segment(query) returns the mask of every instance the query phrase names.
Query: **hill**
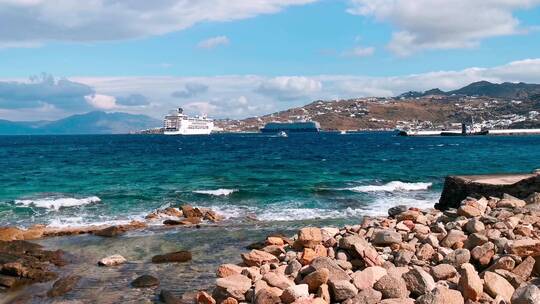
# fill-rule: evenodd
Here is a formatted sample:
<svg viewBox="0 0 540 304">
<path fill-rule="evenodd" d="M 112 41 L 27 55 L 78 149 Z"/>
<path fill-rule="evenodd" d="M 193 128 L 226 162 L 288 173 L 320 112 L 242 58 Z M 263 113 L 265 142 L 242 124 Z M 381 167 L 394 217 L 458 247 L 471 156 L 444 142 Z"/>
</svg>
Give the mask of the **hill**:
<svg viewBox="0 0 540 304">
<path fill-rule="evenodd" d="M 24 122 L 13 122 L 5 120 L 0 120 L 0 135 L 7 135 L 47 134 L 120 134 L 133 132 L 143 129 L 147 129 L 161 126 L 161 121 L 142 115 L 136 115 L 118 112 L 112 113 L 108 113 L 100 111 L 95 111 L 84 114 L 70 116 L 56 121 Z"/>
<path fill-rule="evenodd" d="M 478 81 L 480 82 L 475 82 L 459 89 L 445 92 L 437 88 L 422 92 L 412 91 L 404 93 L 398 96 L 398 98 L 415 98 L 433 95 L 442 95 L 449 96 L 454 95 L 473 96 L 486 97 L 510 99 L 527 99 L 540 94 L 540 84 L 529 84 L 521 82 L 517 83 L 506 82 L 499 84 L 486 81 Z"/>
<path fill-rule="evenodd" d="M 384 98 L 375 97 L 325 101 L 321 100 L 313 102 L 302 107 L 294 108 L 258 117 L 254 117 L 241 120 L 228 120 L 220 121 L 216 124 L 227 131 L 256 131 L 268 122 L 276 121 L 312 120 L 319 121 L 323 130 L 363 130 L 405 128 L 434 129 L 449 128 L 457 128 L 456 124 L 472 121 L 483 122 L 487 128 L 501 128 L 540 125 L 540 84 L 510 83 L 495 84 L 485 81 L 473 83 L 460 89 L 446 92 L 437 89 L 421 92 L 410 91 L 396 97 Z"/>
</svg>

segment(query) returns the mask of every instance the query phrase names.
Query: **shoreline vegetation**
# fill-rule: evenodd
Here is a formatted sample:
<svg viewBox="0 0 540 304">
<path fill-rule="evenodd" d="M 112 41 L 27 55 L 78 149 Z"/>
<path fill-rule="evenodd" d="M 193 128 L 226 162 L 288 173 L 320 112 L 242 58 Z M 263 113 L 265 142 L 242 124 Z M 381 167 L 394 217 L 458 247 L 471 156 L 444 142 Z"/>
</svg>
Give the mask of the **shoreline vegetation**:
<svg viewBox="0 0 540 304">
<path fill-rule="evenodd" d="M 214 288 L 200 291 L 196 285 L 181 297 L 166 289 L 159 288 L 160 278 L 145 273 L 131 282 L 129 288 L 147 289 L 163 303 L 230 304 L 245 303 L 268 304 L 328 304 L 332 303 L 355 304 L 400 304 L 404 303 L 437 304 L 490 303 L 529 304 L 540 303 L 540 196 L 537 190 L 540 173 L 536 171 L 519 179 L 505 179 L 501 176 L 481 180 L 480 176 L 447 177 L 442 199 L 437 209 L 421 209 L 401 205 L 390 208 L 386 217 L 363 217 L 358 224 L 341 227 L 303 227 L 294 235 L 271 234 L 259 242 L 252 244 L 241 256 L 242 262 L 238 264 L 226 263 L 217 267 Z M 218 222 L 223 218 L 213 210 L 185 205 L 178 208 L 171 207 L 149 213 L 144 221 L 134 221 L 124 225 L 65 228 L 34 226 L 27 229 L 12 227 L 0 227 L 0 296 L 34 283 L 49 282 L 50 287 L 45 294 L 16 296 L 7 303 L 32 303 L 34 296 L 45 301 L 61 300 L 79 285 L 84 274 L 59 275 L 61 268 L 70 262 L 62 250 L 49 250 L 31 241 L 46 237 L 82 234 L 92 234 L 113 239 L 130 230 L 140 230 L 151 226 L 168 227 L 184 226 L 193 227 Z M 192 258 L 190 251 L 182 250 L 153 256 L 150 261 L 154 264 L 189 262 Z M 123 256 L 117 254 L 94 261 L 103 267 L 118 267 L 129 262 Z"/>
</svg>

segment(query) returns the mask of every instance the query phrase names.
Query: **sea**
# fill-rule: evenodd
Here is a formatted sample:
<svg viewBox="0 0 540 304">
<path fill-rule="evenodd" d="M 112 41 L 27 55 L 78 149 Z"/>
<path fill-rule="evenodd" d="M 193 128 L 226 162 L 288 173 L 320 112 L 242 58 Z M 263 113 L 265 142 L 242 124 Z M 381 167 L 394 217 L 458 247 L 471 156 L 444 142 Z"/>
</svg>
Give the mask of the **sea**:
<svg viewBox="0 0 540 304">
<path fill-rule="evenodd" d="M 212 208 L 226 218 L 222 223 L 200 228 L 133 232 L 117 240 L 107 240 L 94 236 L 78 236 L 48 239 L 39 241 L 47 247 L 64 249 L 83 259 L 79 266 L 68 266 L 67 270 L 78 271 L 83 267 L 90 277 L 74 297 L 110 296 L 111 302 L 135 300 L 144 295 L 127 287 L 134 275 L 151 271 L 162 278 L 162 285 L 180 294 L 197 286 L 209 286 L 213 282 L 215 267 L 222 262 L 239 261 L 239 255 L 249 243 L 261 240 L 265 234 L 277 232 L 293 234 L 298 227 L 309 225 L 332 225 L 337 226 L 358 224 L 363 215 L 386 215 L 388 208 L 399 204 L 428 209 L 438 201 L 446 175 L 464 174 L 529 172 L 540 167 L 540 136 L 401 137 L 392 132 L 365 132 L 344 134 L 324 132 L 304 134 L 291 134 L 287 137 L 263 134 L 218 134 L 206 136 L 114 135 L 46 136 L 0 136 L 0 226 L 13 225 L 23 227 L 39 224 L 60 227 L 123 223 L 139 219 L 155 209 L 186 204 Z M 171 271 L 170 266 L 143 266 L 152 255 L 178 249 L 185 249 L 194 252 L 194 262 Z M 104 288 L 102 282 L 105 270 L 92 266 L 98 258 L 118 252 L 136 263 L 117 270 L 107 270 L 116 283 Z"/>
</svg>

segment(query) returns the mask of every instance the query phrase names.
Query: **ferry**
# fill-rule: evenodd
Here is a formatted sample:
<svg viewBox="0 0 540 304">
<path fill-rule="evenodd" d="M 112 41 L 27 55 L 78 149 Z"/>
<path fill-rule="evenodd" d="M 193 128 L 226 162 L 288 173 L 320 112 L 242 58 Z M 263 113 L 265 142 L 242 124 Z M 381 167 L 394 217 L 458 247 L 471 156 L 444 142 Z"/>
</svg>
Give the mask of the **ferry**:
<svg viewBox="0 0 540 304">
<path fill-rule="evenodd" d="M 203 115 L 203 116 L 188 117 L 187 115 L 183 114 L 183 108 L 179 108 L 174 111 L 171 111 L 169 114 L 165 116 L 164 123 L 164 135 L 209 135 L 212 131 L 214 127 L 214 123 L 212 119 L 210 119 Z"/>
<path fill-rule="evenodd" d="M 259 130 L 263 133 L 277 133 L 284 132 L 288 133 L 295 132 L 320 132 L 320 123 L 313 121 L 298 121 L 296 122 L 272 122 L 268 123 L 262 128 Z"/>
</svg>

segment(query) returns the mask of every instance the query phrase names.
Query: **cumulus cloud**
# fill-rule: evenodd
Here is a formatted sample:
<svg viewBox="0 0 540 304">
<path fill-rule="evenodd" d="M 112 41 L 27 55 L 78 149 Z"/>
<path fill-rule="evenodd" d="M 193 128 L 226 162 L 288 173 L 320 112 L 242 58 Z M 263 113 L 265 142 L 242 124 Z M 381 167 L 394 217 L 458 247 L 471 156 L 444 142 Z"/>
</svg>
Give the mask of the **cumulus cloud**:
<svg viewBox="0 0 540 304">
<path fill-rule="evenodd" d="M 257 89 L 257 92 L 261 94 L 271 96 L 281 100 L 287 100 L 303 98 L 317 92 L 321 91 L 322 87 L 322 83 L 319 81 L 311 78 L 300 76 L 283 76 L 264 80 Z"/>
<path fill-rule="evenodd" d="M 450 49 L 475 47 L 485 38 L 522 33 L 529 29 L 521 27 L 520 22 L 512 13 L 516 10 L 529 8 L 540 4 L 540 0 L 456 0 L 452 1 L 440 0 L 350 0 L 349 13 L 359 15 L 372 17 L 379 21 L 391 23 L 396 29 L 388 45 L 389 49 L 397 55 L 406 56 L 418 51 L 429 49 Z"/>
<path fill-rule="evenodd" d="M 96 109 L 109 110 L 113 109 L 117 107 L 116 100 L 117 99 L 113 96 L 106 95 L 100 94 L 95 94 L 91 95 L 85 96 L 85 100 Z"/>
<path fill-rule="evenodd" d="M 0 108 L 8 109 L 25 108 L 35 108 L 50 105 L 60 109 L 77 110 L 82 110 L 88 107 L 85 101 L 85 96 L 94 94 L 94 90 L 88 85 L 64 79 L 56 79 L 52 76 L 47 74 L 31 77 L 29 81 L 25 82 L 10 81 L 8 82 L 0 82 Z"/>
<path fill-rule="evenodd" d="M 135 93 L 136 94 L 131 94 L 127 96 L 124 96 L 116 97 L 116 103 L 120 105 L 127 106 L 142 106 L 147 105 L 150 103 L 147 97 L 143 95 Z"/>
<path fill-rule="evenodd" d="M 215 36 L 217 37 L 212 37 L 202 41 L 197 44 L 198 49 L 199 48 L 206 49 L 213 49 L 219 46 L 226 45 L 228 45 L 230 42 L 229 38 L 225 36 Z"/>
<path fill-rule="evenodd" d="M 205 113 L 215 118 L 241 118 L 269 113 L 307 104 L 318 99 L 334 99 L 373 96 L 395 96 L 410 90 L 423 91 L 437 87 L 443 90 L 456 89 L 476 81 L 485 80 L 498 83 L 507 81 L 516 82 L 540 83 L 540 58 L 531 58 L 489 68 L 473 67 L 461 70 L 449 71 L 436 71 L 425 73 L 399 76 L 379 77 L 352 75 L 327 75 L 271 77 L 254 75 L 233 75 L 206 77 L 91 77 L 73 77 L 66 81 L 82 85 L 90 89 L 90 94 L 83 92 L 73 95 L 89 110 L 94 108 L 109 109 L 119 110 L 135 114 L 146 114 L 161 119 L 169 110 L 183 106 L 190 115 Z M 0 104 L 0 119 L 44 119 L 57 118 L 82 111 L 79 104 L 78 110 L 60 110 L 54 105 L 32 101 L 32 109 L 8 108 Z M 141 94 L 154 102 L 143 107 L 121 105 L 114 96 L 129 96 L 133 94 Z M 196 84 L 213 89 L 179 99 L 170 95 L 176 88 L 189 88 Z M 6 90 L 2 87 L 0 96 L 3 104 Z M 14 81 L 0 81 L 3 85 Z M 41 98 L 39 100 L 52 100 L 56 98 Z"/>
<path fill-rule="evenodd" d="M 164 0 L 148 1 L 134 0 L 130 1 L 118 0 L 101 0 L 83 1 L 61 0 L 52 1 L 46 0 L 18 1 L 10 0 L 3 0 L 0 9 L 0 46 L 24 46 L 33 45 L 49 41 L 104 41 L 139 38 L 154 35 L 159 35 L 182 30 L 201 22 L 222 22 L 248 18 L 263 14 L 269 14 L 278 12 L 287 6 L 311 3 L 316 0 L 252 0 L 248 1 L 206 0 L 189 1 L 183 0 Z"/>
<path fill-rule="evenodd" d="M 186 83 L 183 90 L 175 91 L 171 94 L 172 97 L 179 98 L 190 98 L 198 95 L 207 91 L 208 91 L 208 86 L 204 84 L 200 83 Z"/>
</svg>

